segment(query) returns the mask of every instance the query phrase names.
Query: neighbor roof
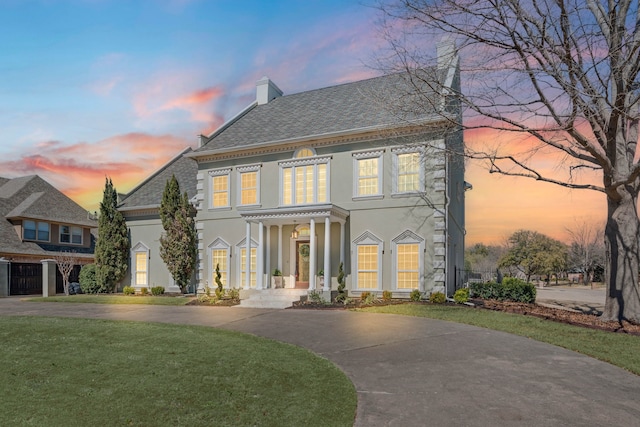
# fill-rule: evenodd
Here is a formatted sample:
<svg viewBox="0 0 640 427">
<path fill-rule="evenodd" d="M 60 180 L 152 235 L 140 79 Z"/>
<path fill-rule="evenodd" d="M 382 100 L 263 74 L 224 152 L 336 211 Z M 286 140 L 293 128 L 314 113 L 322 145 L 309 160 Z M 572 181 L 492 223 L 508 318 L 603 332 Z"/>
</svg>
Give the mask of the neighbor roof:
<svg viewBox="0 0 640 427">
<path fill-rule="evenodd" d="M 375 129 L 394 126 L 431 115 L 432 119 L 436 110 L 407 113 L 389 106 L 400 104 L 402 98 L 415 91 L 404 73 L 379 77 L 278 97 L 265 104 L 250 107 L 232 123 L 225 125 L 218 131 L 213 133 L 207 143 L 195 151 L 196 155 L 203 152 L 239 148 L 247 148 L 268 143 L 332 134 L 354 130 Z M 421 96 L 430 99 L 435 99 L 439 96 L 427 87 L 421 91 Z"/>
<path fill-rule="evenodd" d="M 167 182 L 174 174 L 179 184 L 181 193 L 187 192 L 188 197 L 191 198 L 196 195 L 197 177 L 197 163 L 192 159 L 183 157 L 183 155 L 192 151 L 192 148 L 187 148 L 161 168 L 145 180 L 130 192 L 124 196 L 117 208 L 126 210 L 136 208 L 154 208 L 159 206 L 162 200 L 162 195 Z"/>
<path fill-rule="evenodd" d="M 94 228 L 98 225 L 95 220 L 89 219 L 87 211 L 37 175 L 33 175 L 11 179 L 0 177 L 0 252 L 5 253 L 36 255 L 44 255 L 56 250 L 53 246 L 31 242 L 22 242 L 11 220 L 24 219 L 41 220 L 49 222 L 83 226 Z"/>
</svg>

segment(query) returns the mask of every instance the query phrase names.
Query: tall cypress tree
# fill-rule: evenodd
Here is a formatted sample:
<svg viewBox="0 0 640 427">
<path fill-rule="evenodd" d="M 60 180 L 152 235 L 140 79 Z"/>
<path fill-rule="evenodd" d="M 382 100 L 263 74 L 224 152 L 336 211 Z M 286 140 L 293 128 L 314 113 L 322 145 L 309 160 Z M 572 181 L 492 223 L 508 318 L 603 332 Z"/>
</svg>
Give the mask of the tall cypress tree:
<svg viewBox="0 0 640 427">
<path fill-rule="evenodd" d="M 160 215 L 165 233 L 160 239 L 160 254 L 176 284 L 184 293 L 195 269 L 197 252 L 196 232 L 192 215 L 192 209 L 186 192 L 180 198 L 180 189 L 177 181 L 173 175 L 172 179 L 167 181 L 160 208 Z"/>
<path fill-rule="evenodd" d="M 168 230 L 173 221 L 181 203 L 181 197 L 179 184 L 174 174 L 172 176 L 166 183 L 161 202 L 159 212 L 164 231 Z"/>
<path fill-rule="evenodd" d="M 98 236 L 95 253 L 96 273 L 96 282 L 101 292 L 113 292 L 118 282 L 124 278 L 128 265 L 130 245 L 126 223 L 122 214 L 117 209 L 117 193 L 110 178 L 106 178 L 103 200 L 100 204 L 100 215 L 98 223 Z"/>
</svg>

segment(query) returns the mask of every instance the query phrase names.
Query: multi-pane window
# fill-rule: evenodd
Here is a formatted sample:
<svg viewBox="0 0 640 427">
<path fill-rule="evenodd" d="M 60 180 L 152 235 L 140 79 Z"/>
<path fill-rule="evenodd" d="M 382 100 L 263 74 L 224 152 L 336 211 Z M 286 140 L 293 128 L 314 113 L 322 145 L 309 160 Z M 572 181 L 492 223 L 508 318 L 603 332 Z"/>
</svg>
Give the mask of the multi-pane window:
<svg viewBox="0 0 640 427">
<path fill-rule="evenodd" d="M 25 220 L 23 223 L 23 239 L 27 240 L 48 241 L 50 240 L 50 227 L 49 223 L 43 222 L 38 222 L 29 220 Z"/>
<path fill-rule="evenodd" d="M 357 254 L 357 264 L 358 268 L 357 273 L 357 280 L 358 288 L 363 289 L 368 289 L 377 288 L 378 278 L 378 245 L 358 245 Z"/>
<path fill-rule="evenodd" d="M 148 256 L 146 251 L 135 252 L 135 286 L 146 286 L 148 283 Z"/>
<path fill-rule="evenodd" d="M 258 194 L 257 188 L 258 182 L 258 171 L 250 171 L 246 172 L 240 173 L 240 181 L 241 203 L 242 205 L 246 205 L 257 204 L 258 202 L 257 194 Z"/>
<path fill-rule="evenodd" d="M 281 163 L 281 175 L 282 205 L 302 205 L 328 202 L 329 194 L 328 158 L 312 158 L 307 161 L 287 162 Z"/>
<path fill-rule="evenodd" d="M 256 278 L 257 256 L 257 248 L 251 248 L 250 253 L 250 287 L 255 289 L 256 285 Z M 240 267 L 241 275 L 240 273 L 241 283 L 243 287 L 246 282 L 246 258 L 247 254 L 246 247 L 242 247 L 240 251 Z"/>
<path fill-rule="evenodd" d="M 219 175 L 214 175 L 212 178 L 212 208 L 228 207 L 230 203 L 229 196 L 229 174 L 221 174 Z"/>
<path fill-rule="evenodd" d="M 412 152 L 410 153 L 400 153 L 396 155 L 396 193 L 408 193 L 421 191 L 420 178 L 420 152 Z"/>
<path fill-rule="evenodd" d="M 212 261 L 212 271 L 213 275 L 211 283 L 217 286 L 216 279 L 217 274 L 216 270 L 220 271 L 220 279 L 223 285 L 224 286 L 228 286 L 228 260 L 228 249 L 214 249 L 211 251 Z"/>
<path fill-rule="evenodd" d="M 360 197 L 364 198 L 375 197 L 382 197 L 382 158 L 383 150 L 363 152 L 353 153 L 354 163 L 354 178 L 353 193 L 354 197 Z"/>
<path fill-rule="evenodd" d="M 397 244 L 396 249 L 397 275 L 397 289 L 419 289 L 419 245 L 416 243 L 411 243 L 409 244 Z"/>
<path fill-rule="evenodd" d="M 65 243 L 82 244 L 82 229 L 79 227 L 70 226 L 66 225 L 60 225 L 60 243 Z"/>
</svg>

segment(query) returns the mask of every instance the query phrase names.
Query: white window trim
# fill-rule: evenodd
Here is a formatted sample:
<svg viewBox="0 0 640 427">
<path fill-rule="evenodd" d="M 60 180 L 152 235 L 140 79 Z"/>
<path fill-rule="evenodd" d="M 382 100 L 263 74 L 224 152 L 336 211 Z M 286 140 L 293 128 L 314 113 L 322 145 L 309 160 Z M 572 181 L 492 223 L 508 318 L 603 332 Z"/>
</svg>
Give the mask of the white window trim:
<svg viewBox="0 0 640 427">
<path fill-rule="evenodd" d="M 382 290 L 383 260 L 384 242 L 368 230 L 352 241 L 352 273 L 353 291 L 377 291 Z M 358 288 L 358 254 L 357 250 L 359 245 L 377 245 L 378 249 L 378 273 L 377 288 Z"/>
<path fill-rule="evenodd" d="M 211 177 L 209 181 L 210 185 L 209 198 L 209 210 L 227 210 L 231 209 L 231 174 L 232 168 L 223 168 L 221 169 L 210 170 L 208 173 L 210 177 Z M 213 182 L 214 177 L 224 176 L 226 174 L 228 183 L 227 194 L 227 198 L 228 204 L 225 206 L 214 207 L 213 196 L 214 189 Z"/>
<path fill-rule="evenodd" d="M 353 200 L 362 200 L 381 199 L 384 197 L 383 192 L 383 158 L 384 150 L 378 150 L 372 151 L 368 151 L 352 153 L 353 161 Z M 379 158 L 378 169 L 378 190 L 376 194 L 368 195 L 358 195 L 359 187 L 359 160 L 368 159 L 373 159 L 375 158 Z"/>
<path fill-rule="evenodd" d="M 243 288 L 245 284 L 243 280 L 240 284 L 240 282 L 242 279 L 242 271 L 245 266 L 242 262 L 241 251 L 246 248 L 246 237 L 236 244 L 235 253 L 236 257 L 237 287 L 241 289 Z M 258 246 L 258 242 L 252 238 L 251 241 L 251 249 L 256 249 L 256 256 L 258 255 L 257 250 Z M 257 264 L 256 267 L 256 288 L 258 279 L 257 276 Z M 255 289 L 253 286 L 251 289 Z"/>
<path fill-rule="evenodd" d="M 394 292 L 398 292 L 403 293 L 403 292 L 410 293 L 412 289 L 399 289 L 397 279 L 398 268 L 397 261 L 397 246 L 404 244 L 418 244 L 418 261 L 419 289 L 422 293 L 425 289 L 424 278 L 424 265 L 425 241 L 423 238 L 409 230 L 406 230 L 391 241 L 392 263 L 392 280 Z"/>
<path fill-rule="evenodd" d="M 236 168 L 237 172 L 238 189 L 237 196 L 238 206 L 248 206 L 257 207 L 261 206 L 261 182 L 260 184 L 261 176 L 261 170 L 262 164 L 255 164 L 253 165 L 242 166 Z M 256 202 L 249 204 L 242 204 L 242 174 L 243 174 L 249 172 L 256 172 Z"/>
<path fill-rule="evenodd" d="M 325 156 L 321 157 L 313 157 L 283 161 L 279 162 L 279 206 L 301 206 L 317 204 L 329 204 L 331 199 L 330 188 L 331 188 L 330 181 L 331 174 L 330 167 L 330 161 L 333 156 Z M 313 174 L 314 186 L 314 200 L 310 203 L 295 203 L 296 188 L 295 179 L 295 168 L 301 166 L 308 166 L 310 165 L 314 166 Z M 318 202 L 318 164 L 326 164 L 326 201 Z M 292 168 L 291 197 L 292 203 L 285 205 L 284 200 L 283 186 L 284 182 L 283 177 L 285 168 Z"/>
<path fill-rule="evenodd" d="M 393 159 L 392 164 L 392 197 L 406 197 L 420 195 L 425 193 L 426 183 L 424 157 L 424 148 L 420 146 L 410 146 L 406 147 L 400 147 L 391 149 Z M 403 154 L 412 154 L 416 153 L 420 154 L 419 183 L 419 191 L 401 192 L 398 189 L 398 175 L 399 171 L 398 162 L 398 155 Z"/>
<path fill-rule="evenodd" d="M 150 249 L 147 245 L 142 242 L 138 242 L 135 246 L 131 248 L 130 252 L 131 262 L 131 286 L 140 288 L 145 287 L 149 288 L 150 278 Z M 147 260 L 146 269 L 146 273 L 147 283 L 143 285 L 137 284 L 137 275 L 138 271 L 137 269 L 136 254 L 138 253 L 145 253 Z"/>
<path fill-rule="evenodd" d="M 225 240 L 221 238 L 217 238 L 208 246 L 207 251 L 210 275 L 211 280 L 209 284 L 210 288 L 212 289 L 218 285 L 215 282 L 215 275 L 216 265 L 213 264 L 213 260 L 212 255 L 214 250 L 227 250 L 226 261 L 227 269 L 225 270 L 227 283 L 222 284 L 227 288 L 231 288 L 230 284 L 230 280 L 231 254 L 231 247 Z"/>
</svg>

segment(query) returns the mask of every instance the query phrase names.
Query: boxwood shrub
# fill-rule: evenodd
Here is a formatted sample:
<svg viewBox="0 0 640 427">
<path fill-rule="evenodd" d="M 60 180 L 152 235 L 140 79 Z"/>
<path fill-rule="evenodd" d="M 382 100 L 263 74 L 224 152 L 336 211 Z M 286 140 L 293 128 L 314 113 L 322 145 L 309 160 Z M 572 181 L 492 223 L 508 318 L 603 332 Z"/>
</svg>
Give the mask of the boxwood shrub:
<svg viewBox="0 0 640 427">
<path fill-rule="evenodd" d="M 508 277 L 503 279 L 502 283 L 493 282 L 479 283 L 472 283 L 469 287 L 471 297 L 486 299 L 494 299 L 502 301 L 510 301 L 526 303 L 534 303 L 536 296 L 536 289 L 534 285 L 517 278 L 512 277 Z"/>
</svg>

